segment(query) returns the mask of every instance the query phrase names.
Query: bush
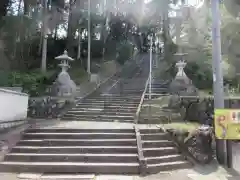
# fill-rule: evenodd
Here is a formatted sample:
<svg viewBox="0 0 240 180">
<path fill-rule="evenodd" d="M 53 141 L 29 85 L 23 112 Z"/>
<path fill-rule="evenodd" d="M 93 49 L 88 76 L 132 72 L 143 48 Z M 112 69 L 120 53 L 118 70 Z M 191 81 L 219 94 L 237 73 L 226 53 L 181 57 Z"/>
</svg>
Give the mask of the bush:
<svg viewBox="0 0 240 180">
<path fill-rule="evenodd" d="M 27 73 L 19 72 L 13 72 L 9 73 L 5 72 L 0 72 L 5 76 L 1 76 L 2 79 L 4 79 L 4 81 L 1 81 L 1 86 L 11 86 L 9 87 L 19 86 L 23 88 L 23 92 L 27 93 L 31 96 L 37 96 L 42 95 L 45 91 L 47 87 L 47 86 L 51 85 L 56 78 L 57 74 L 57 71 L 49 71 L 45 74 L 43 74 L 38 70 L 35 71 Z"/>
<path fill-rule="evenodd" d="M 128 60 L 132 58 L 134 47 L 132 43 L 131 45 L 131 43 L 127 41 L 119 45 L 117 52 L 118 52 L 117 59 L 116 59 L 119 64 L 123 64 Z"/>
<path fill-rule="evenodd" d="M 185 71 L 188 76 L 193 82 L 196 87 L 200 89 L 212 89 L 213 81 L 212 70 L 210 65 L 210 67 L 206 67 L 204 68 L 200 67 L 197 63 L 193 61 L 188 63 L 185 69 Z"/>
</svg>

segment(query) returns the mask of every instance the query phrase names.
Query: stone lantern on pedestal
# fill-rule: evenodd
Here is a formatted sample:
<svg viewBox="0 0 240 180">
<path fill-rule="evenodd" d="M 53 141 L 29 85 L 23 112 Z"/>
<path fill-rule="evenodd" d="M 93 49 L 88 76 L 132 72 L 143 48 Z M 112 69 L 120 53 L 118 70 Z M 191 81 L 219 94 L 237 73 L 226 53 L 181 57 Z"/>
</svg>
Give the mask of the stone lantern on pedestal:
<svg viewBox="0 0 240 180">
<path fill-rule="evenodd" d="M 187 63 L 183 60 L 183 56 L 187 54 L 183 53 L 179 53 L 174 55 L 179 56 L 181 57 L 179 61 L 176 64 L 177 69 L 178 67 L 178 71 L 175 77 L 170 85 L 170 89 L 171 93 L 175 94 L 184 95 L 197 95 L 198 93 L 196 87 L 193 85 L 191 80 L 189 79 L 184 71 L 185 66 L 186 68 Z"/>
<path fill-rule="evenodd" d="M 67 51 L 65 50 L 63 55 L 61 55 L 55 58 L 55 59 L 60 61 L 59 67 L 60 66 L 62 70 L 59 74 L 56 81 L 57 91 L 57 95 L 60 96 L 73 96 L 76 91 L 76 84 L 71 80 L 70 76 L 67 71 L 70 67 L 69 63 L 70 61 L 74 61 L 74 59 L 68 56 Z"/>
</svg>

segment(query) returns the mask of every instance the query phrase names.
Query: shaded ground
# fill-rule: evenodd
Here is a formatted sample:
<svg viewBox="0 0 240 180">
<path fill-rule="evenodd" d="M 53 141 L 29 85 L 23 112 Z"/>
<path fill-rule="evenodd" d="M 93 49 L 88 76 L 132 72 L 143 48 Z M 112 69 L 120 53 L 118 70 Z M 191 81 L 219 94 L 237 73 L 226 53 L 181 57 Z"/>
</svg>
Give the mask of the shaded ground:
<svg viewBox="0 0 240 180">
<path fill-rule="evenodd" d="M 240 173 L 240 162 L 239 164 L 240 160 L 240 143 L 233 143 L 232 149 L 233 157 L 233 168 Z"/>
<path fill-rule="evenodd" d="M 58 176 L 49 175 L 31 174 L 11 174 L 1 173 L 1 179 L 6 180 L 17 180 L 21 179 L 25 180 L 29 179 L 39 180 L 43 179 L 48 180 L 58 179 L 60 178 L 66 180 L 71 179 L 98 180 L 239 180 L 240 178 L 238 174 L 231 172 L 229 172 L 223 168 L 218 166 L 215 162 L 210 165 L 208 165 L 204 167 L 202 166 L 195 166 L 194 168 L 190 169 L 180 170 L 176 171 L 164 172 L 158 174 L 150 175 L 145 177 L 131 176 L 103 175 L 99 176 L 89 175 L 68 175 L 66 176 L 62 175 L 62 177 L 58 175 Z"/>
</svg>

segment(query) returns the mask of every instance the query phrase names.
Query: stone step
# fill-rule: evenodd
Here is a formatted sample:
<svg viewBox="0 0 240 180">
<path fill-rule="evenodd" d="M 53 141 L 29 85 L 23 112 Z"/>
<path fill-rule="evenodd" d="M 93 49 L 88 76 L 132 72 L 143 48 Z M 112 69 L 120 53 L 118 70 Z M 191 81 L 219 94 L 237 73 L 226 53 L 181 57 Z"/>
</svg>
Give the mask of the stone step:
<svg viewBox="0 0 240 180">
<path fill-rule="evenodd" d="M 169 137 L 167 133 L 156 133 L 154 134 L 141 134 L 141 137 L 143 141 L 146 140 L 165 140 L 169 139 Z"/>
<path fill-rule="evenodd" d="M 70 153 L 62 154 L 58 154 L 60 153 L 54 154 L 45 154 L 25 153 L 11 153 L 6 155 L 4 160 L 6 161 L 25 162 L 89 162 L 94 163 L 98 162 L 103 163 L 101 162 L 109 163 L 120 162 L 124 163 L 128 163 L 132 162 L 137 163 L 138 161 L 138 157 L 137 153 L 129 154 L 102 154 L 104 153 L 98 154 L 68 154 Z"/>
<path fill-rule="evenodd" d="M 151 119 L 151 116 L 148 120 L 147 118 L 145 119 L 141 119 L 137 122 L 140 124 L 159 124 L 163 122 L 163 119 L 154 119 L 156 118 Z"/>
<path fill-rule="evenodd" d="M 23 135 L 23 139 L 131 139 L 136 138 L 135 133 L 93 133 L 89 132 L 83 133 L 47 133 L 43 133 L 39 132 L 41 133 L 26 133 Z"/>
<path fill-rule="evenodd" d="M 107 102 L 122 103 L 126 102 L 135 103 L 139 103 L 140 99 L 141 98 L 135 99 L 116 99 L 109 97 L 110 98 L 100 99 L 86 99 L 81 102 Z"/>
<path fill-rule="evenodd" d="M 51 132 L 56 133 L 90 133 L 88 132 L 93 133 L 134 133 L 134 129 L 128 128 L 130 129 L 71 129 L 55 128 L 40 128 L 42 129 L 36 128 L 30 128 L 25 131 L 25 132 L 32 133 L 42 132 L 42 133 L 46 132 L 51 133 Z"/>
<path fill-rule="evenodd" d="M 109 106 L 113 105 L 117 105 L 120 106 L 118 105 L 127 106 L 136 106 L 140 103 L 139 102 L 133 103 L 125 102 L 121 103 L 117 103 L 111 102 L 113 103 L 105 102 L 106 103 L 102 102 L 82 102 L 77 104 L 79 107 L 79 105 L 83 105 L 88 106 L 88 105 L 97 106 L 106 106 L 110 105 Z"/>
<path fill-rule="evenodd" d="M 163 171 L 170 171 L 182 169 L 187 169 L 192 167 L 192 164 L 188 163 L 190 162 L 184 161 L 177 161 L 173 162 L 168 162 L 155 164 L 151 164 L 147 166 L 148 170 L 147 169 L 148 173 L 157 173 Z"/>
<path fill-rule="evenodd" d="M 9 162 L 4 162 L 0 163 L 0 166 L 3 172 L 22 172 L 49 173 L 47 172 L 56 173 L 84 173 L 105 174 L 138 174 L 139 172 L 139 164 L 137 163 L 96 163 L 80 162 L 76 163 L 64 162 L 15 162 L 13 161 Z"/>
<path fill-rule="evenodd" d="M 67 112 L 73 112 L 77 111 L 78 113 L 78 111 L 89 112 L 95 112 L 100 111 L 100 112 L 104 110 L 104 111 L 113 112 L 117 112 L 115 111 L 122 112 L 132 112 L 136 113 L 136 108 L 132 108 L 124 107 L 115 109 L 117 108 L 113 108 L 106 107 L 102 108 L 81 108 L 77 107 L 79 108 L 74 108 Z"/>
<path fill-rule="evenodd" d="M 174 145 L 173 141 L 165 140 L 150 140 L 146 141 L 142 141 L 142 144 L 143 148 L 149 148 L 153 147 L 151 148 L 160 147 L 174 147 Z"/>
<path fill-rule="evenodd" d="M 134 119 L 134 115 L 116 115 L 118 114 L 114 115 L 101 115 L 97 114 L 99 115 L 95 114 L 78 114 L 70 115 L 72 114 L 67 114 L 63 116 L 66 117 L 72 117 L 82 119 L 80 118 L 84 119 L 88 118 L 97 119 L 105 119 L 120 120 L 129 120 Z"/>
<path fill-rule="evenodd" d="M 170 162 L 183 161 L 185 160 L 183 156 L 178 154 L 175 154 L 173 155 L 158 156 L 154 157 L 146 157 L 147 164 L 156 164 Z"/>
<path fill-rule="evenodd" d="M 137 109 L 138 105 L 127 105 L 127 106 L 115 104 L 116 105 L 110 105 L 104 106 L 104 108 L 126 108 L 126 107 L 130 109 Z M 73 109 L 82 108 L 103 108 L 103 107 L 103 105 L 95 105 L 91 104 L 93 105 L 89 104 L 88 105 L 86 104 L 79 104 L 78 106 L 77 104 L 75 108 L 72 108 L 73 111 Z"/>
<path fill-rule="evenodd" d="M 177 154 L 179 152 L 177 148 L 173 147 L 158 147 L 156 148 L 143 148 L 143 153 L 145 157 L 153 157 L 157 156 L 170 155 Z"/>
<path fill-rule="evenodd" d="M 66 116 L 62 118 L 61 121 L 87 121 L 102 122 L 116 122 L 129 123 L 133 123 L 134 121 L 133 117 L 132 119 L 109 119 L 101 118 L 95 117 L 97 118 L 87 117 L 77 117 L 73 116 L 69 117 Z"/>
<path fill-rule="evenodd" d="M 129 95 L 123 96 L 119 94 L 114 94 L 108 91 L 109 92 L 103 92 L 99 94 L 96 96 L 89 97 L 88 99 L 103 99 L 111 97 L 112 98 L 120 100 L 125 99 L 123 100 L 128 99 L 138 99 L 142 97 L 138 95 Z"/>
<path fill-rule="evenodd" d="M 79 146 L 135 146 L 136 144 L 136 139 L 80 139 L 82 140 L 76 139 L 51 139 L 35 140 L 29 139 L 27 140 L 21 140 L 16 144 L 19 146 L 70 146 L 74 145 Z"/>
<path fill-rule="evenodd" d="M 106 106 L 111 105 L 122 105 L 127 106 L 127 105 L 131 106 L 135 106 L 139 104 L 140 100 L 135 102 L 125 101 L 117 102 L 111 101 L 107 101 L 108 100 L 104 101 L 81 101 L 83 102 L 76 104 L 78 105 L 82 104 L 87 105 L 94 105 L 98 106 L 102 105 Z"/>
<path fill-rule="evenodd" d="M 141 99 L 141 96 L 134 96 L 130 95 L 122 96 L 118 96 L 115 94 L 103 94 L 105 93 L 102 94 L 99 96 L 88 98 L 88 100 L 97 100 L 95 99 L 100 100 L 110 99 L 109 98 L 111 99 L 118 100 L 137 100 Z"/>
<path fill-rule="evenodd" d="M 158 133 L 162 133 L 163 131 L 159 128 L 150 128 L 148 129 L 140 129 L 140 133 L 143 134 L 147 134 Z"/>
<path fill-rule="evenodd" d="M 137 147 L 135 146 L 50 146 L 52 147 L 44 146 L 17 146 L 12 149 L 12 153 L 43 153 L 54 154 L 58 153 L 61 154 L 70 153 L 68 154 L 77 153 L 85 153 L 83 154 L 92 153 L 98 153 L 96 154 L 105 153 L 109 153 L 113 154 L 120 153 L 125 153 L 129 154 L 133 153 L 137 153 Z"/>
<path fill-rule="evenodd" d="M 108 112 L 107 110 L 101 111 L 79 111 L 73 110 L 75 111 L 69 111 L 68 110 L 67 115 L 90 115 L 88 114 L 93 115 L 120 115 L 129 116 L 133 116 L 137 113 L 135 112 L 130 112 L 118 111 L 116 108 L 115 112 L 113 111 Z"/>
</svg>

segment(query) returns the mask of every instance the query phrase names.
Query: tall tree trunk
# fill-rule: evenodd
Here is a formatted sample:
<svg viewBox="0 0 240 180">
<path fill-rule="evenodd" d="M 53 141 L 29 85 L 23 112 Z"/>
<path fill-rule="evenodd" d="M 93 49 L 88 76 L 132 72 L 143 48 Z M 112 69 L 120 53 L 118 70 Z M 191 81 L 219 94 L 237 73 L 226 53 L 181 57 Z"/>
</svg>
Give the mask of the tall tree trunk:
<svg viewBox="0 0 240 180">
<path fill-rule="evenodd" d="M 84 65 L 82 64 L 81 53 L 81 47 L 82 33 L 82 28 L 79 28 L 78 37 L 78 47 L 77 60 L 80 61 L 81 61 L 81 65 Z"/>
<path fill-rule="evenodd" d="M 24 0 L 24 15 L 29 15 L 30 5 L 30 1 L 33 1 L 31 0 Z"/>
<path fill-rule="evenodd" d="M 10 0 L 0 0 L 0 19 L 3 19 L 1 18 L 7 14 L 7 10 L 11 2 Z"/>
<path fill-rule="evenodd" d="M 44 1 L 44 10 L 43 17 L 44 15 L 43 26 L 43 41 L 42 52 L 42 56 L 41 67 L 42 73 L 46 73 L 47 69 L 47 61 L 46 63 L 47 57 L 47 37 L 48 39 L 47 30 L 48 16 L 47 12 L 48 14 L 48 4 L 47 2 L 49 1 L 45 0 Z"/>
<path fill-rule="evenodd" d="M 72 9 L 73 11 L 73 6 L 74 0 L 70 0 L 69 4 L 70 4 L 68 19 L 68 23 L 67 36 L 67 47 L 66 47 L 68 51 L 68 54 L 71 56 L 73 56 L 73 50 L 74 34 L 75 36 L 74 31 L 73 23 L 74 25 L 73 18 L 73 14 Z"/>
<path fill-rule="evenodd" d="M 59 26 L 59 24 L 57 24 L 54 32 L 54 40 L 57 40 L 58 33 L 57 35 L 58 32 Z"/>
<path fill-rule="evenodd" d="M 105 22 L 102 24 L 101 37 L 103 40 L 102 58 L 102 62 L 103 61 L 105 60 L 106 44 L 108 35 L 108 31 L 109 17 L 110 14 L 109 13 L 107 6 L 108 1 L 106 0 L 104 0 L 103 10 L 105 19 Z"/>
<path fill-rule="evenodd" d="M 14 60 L 16 57 L 17 48 L 18 42 L 16 42 L 20 35 L 20 28 L 17 32 L 16 30 L 15 38 L 17 38 L 15 40 L 13 53 L 12 56 Z M 20 12 L 21 8 L 22 0 L 20 0 L 18 5 L 18 9 L 17 13 L 18 11 L 18 16 L 20 16 Z"/>
</svg>

